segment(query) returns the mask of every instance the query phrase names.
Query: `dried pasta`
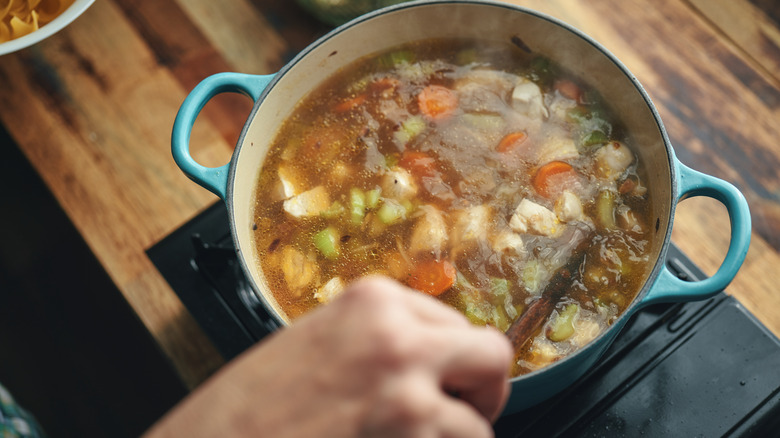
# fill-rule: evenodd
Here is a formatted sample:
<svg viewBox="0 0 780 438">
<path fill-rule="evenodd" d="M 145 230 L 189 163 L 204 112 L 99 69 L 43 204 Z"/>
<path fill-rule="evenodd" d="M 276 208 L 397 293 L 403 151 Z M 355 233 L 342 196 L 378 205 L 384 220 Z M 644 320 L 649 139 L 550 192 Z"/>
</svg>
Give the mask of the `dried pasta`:
<svg viewBox="0 0 780 438">
<path fill-rule="evenodd" d="M 50 22 L 59 15 L 72 4 L 74 0 L 0 0 L 0 43 L 21 37 L 34 32 L 42 26 Z"/>
</svg>

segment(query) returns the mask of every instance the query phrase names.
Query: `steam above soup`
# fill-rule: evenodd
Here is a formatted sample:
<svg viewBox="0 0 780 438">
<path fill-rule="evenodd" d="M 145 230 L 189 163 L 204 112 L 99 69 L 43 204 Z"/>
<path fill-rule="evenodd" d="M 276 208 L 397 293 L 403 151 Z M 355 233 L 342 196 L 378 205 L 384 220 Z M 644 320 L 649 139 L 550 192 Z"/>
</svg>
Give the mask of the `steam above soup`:
<svg viewBox="0 0 780 438">
<path fill-rule="evenodd" d="M 537 300 L 549 299 L 544 290 L 558 271 L 578 261 L 566 279 L 565 295 L 557 298 L 543 325 L 517 353 L 515 375 L 538 369 L 579 349 L 607 328 L 636 296 L 649 269 L 650 207 L 642 165 L 633 152 L 630 138 L 597 92 L 546 59 L 507 43 L 460 40 L 431 40 L 404 46 L 356 62 L 323 83 L 304 99 L 283 125 L 268 152 L 257 186 L 254 233 L 260 264 L 276 300 L 291 319 L 335 298 L 353 279 L 370 274 L 388 275 L 463 312 L 476 325 L 492 325 L 503 332 Z"/>
</svg>

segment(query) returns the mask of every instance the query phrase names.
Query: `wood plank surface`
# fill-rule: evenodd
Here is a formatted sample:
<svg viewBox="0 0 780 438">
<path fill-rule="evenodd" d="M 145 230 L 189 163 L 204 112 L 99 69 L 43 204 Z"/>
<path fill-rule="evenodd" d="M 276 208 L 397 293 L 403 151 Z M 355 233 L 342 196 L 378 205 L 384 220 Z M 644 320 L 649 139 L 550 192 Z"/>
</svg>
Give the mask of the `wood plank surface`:
<svg viewBox="0 0 780 438">
<path fill-rule="evenodd" d="M 223 71 L 270 74 L 330 28 L 307 16 L 293 1 L 277 0 L 99 0 L 72 25 L 42 43 L 0 59 L 0 120 L 42 177 L 127 300 L 171 360 L 187 386 L 194 387 L 223 364 L 222 359 L 146 256 L 144 251 L 217 200 L 214 196 L 187 179 L 175 165 L 170 155 L 170 134 L 174 117 L 187 93 L 206 76 Z M 680 161 L 694 168 L 734 183 L 746 195 L 753 214 L 753 241 L 744 267 L 728 290 L 776 334 L 780 334 L 780 285 L 768 274 L 780 265 L 780 141 L 780 47 L 776 3 L 753 0 L 661 0 L 653 1 L 517 0 L 512 2 L 558 17 L 589 34 L 615 54 L 639 79 L 657 106 Z M 728 221 L 721 205 L 706 198 L 682 202 L 675 221 L 673 239 L 705 272 L 714 273 L 724 257 L 729 237 Z M 211 167 L 227 162 L 252 104 L 245 97 L 222 95 L 207 104 L 192 132 L 194 156 Z"/>
<path fill-rule="evenodd" d="M 140 309 L 139 316 L 174 362 L 185 381 L 192 386 L 221 364 L 218 354 L 164 283 L 144 253 L 145 249 L 166 235 L 214 199 L 182 176 L 170 157 L 169 134 L 174 116 L 185 94 L 170 72 L 160 66 L 150 50 L 113 2 L 101 1 L 93 5 L 78 22 L 59 37 L 17 55 L 3 58 L 0 67 L 6 82 L 15 85 L 4 89 L 0 98 L 2 120 L 56 197 L 133 308 Z M 213 130 L 201 129 L 197 136 L 209 140 L 208 154 L 223 154 L 230 149 Z"/>
<path fill-rule="evenodd" d="M 778 26 L 780 22 L 780 2 L 772 0 L 690 0 L 691 4 L 719 31 L 723 33 L 722 41 L 732 43 L 744 51 L 747 61 L 753 63 L 755 68 L 762 71 L 766 74 L 772 76 L 776 86 L 780 81 L 780 30 Z"/>
</svg>

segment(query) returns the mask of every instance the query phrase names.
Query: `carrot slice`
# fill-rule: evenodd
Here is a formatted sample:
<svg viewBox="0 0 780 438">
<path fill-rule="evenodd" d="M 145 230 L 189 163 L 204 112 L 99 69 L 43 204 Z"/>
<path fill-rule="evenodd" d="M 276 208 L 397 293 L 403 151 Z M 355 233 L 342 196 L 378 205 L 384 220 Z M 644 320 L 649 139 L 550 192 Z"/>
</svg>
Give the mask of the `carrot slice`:
<svg viewBox="0 0 780 438">
<path fill-rule="evenodd" d="M 458 104 L 458 99 L 453 91 L 443 86 L 435 85 L 429 85 L 422 90 L 417 96 L 419 109 L 424 116 L 432 120 L 442 120 L 447 118 L 452 115 L 457 108 Z"/>
<path fill-rule="evenodd" d="M 433 296 L 438 296 L 453 286 L 456 280 L 457 272 L 453 264 L 445 260 L 429 260 L 418 265 L 410 275 L 407 280 L 407 285 L 410 287 Z"/>
<path fill-rule="evenodd" d="M 579 102 L 582 96 L 582 90 L 577 84 L 570 80 L 563 79 L 557 80 L 554 84 L 554 88 L 563 96 L 574 101 Z"/>
<path fill-rule="evenodd" d="M 516 131 L 518 132 L 513 132 L 504 136 L 497 146 L 496 150 L 501 153 L 505 153 L 510 152 L 514 150 L 525 142 L 528 138 L 527 134 L 523 131 Z"/>
<path fill-rule="evenodd" d="M 403 168 L 409 171 L 413 176 L 418 178 L 435 176 L 438 171 L 435 159 L 424 152 L 416 151 L 407 149 L 403 153 L 401 158 L 397 164 Z"/>
<path fill-rule="evenodd" d="M 340 113 L 346 112 L 351 110 L 362 104 L 367 98 L 367 94 L 364 93 L 343 101 L 338 104 L 333 108 L 335 112 Z"/>
<path fill-rule="evenodd" d="M 576 176 L 576 172 L 570 164 L 560 161 L 552 161 L 539 168 L 533 178 L 532 183 L 537 192 L 544 197 L 549 198 L 558 193 L 559 193 L 564 184 L 570 181 Z"/>
</svg>

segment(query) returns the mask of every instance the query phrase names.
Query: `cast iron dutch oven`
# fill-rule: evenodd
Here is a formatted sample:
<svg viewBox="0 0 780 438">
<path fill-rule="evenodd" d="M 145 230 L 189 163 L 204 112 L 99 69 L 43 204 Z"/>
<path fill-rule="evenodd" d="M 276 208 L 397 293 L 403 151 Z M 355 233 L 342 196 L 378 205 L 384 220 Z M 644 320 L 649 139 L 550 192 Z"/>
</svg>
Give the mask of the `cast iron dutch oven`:
<svg viewBox="0 0 780 438">
<path fill-rule="evenodd" d="M 599 90 L 632 135 L 635 152 L 647 168 L 657 232 L 652 251 L 654 263 L 635 301 L 611 327 L 580 351 L 543 369 L 512 379 L 512 394 L 504 413 L 512 413 L 539 403 L 566 388 L 593 366 L 634 312 L 653 303 L 706 299 L 724 289 L 735 276 L 747 253 L 751 230 L 749 209 L 743 195 L 731 184 L 688 168 L 677 160 L 657 111 L 641 85 L 617 58 L 588 36 L 563 22 L 537 12 L 505 3 L 474 0 L 434 0 L 406 3 L 367 14 L 335 29 L 309 46 L 277 73 L 270 75 L 222 73 L 208 77 L 195 87 L 183 103 L 174 124 L 172 136 L 172 152 L 177 163 L 191 179 L 216 194 L 226 202 L 230 217 L 232 234 L 242 266 L 254 289 L 272 316 L 282 325 L 290 323 L 267 289 L 266 279 L 257 262 L 252 235 L 254 189 L 267 151 L 281 124 L 300 100 L 323 80 L 354 60 L 410 41 L 443 37 L 468 37 L 504 41 L 519 38 L 528 49 L 547 56 Z M 731 240 L 725 260 L 713 277 L 697 282 L 684 282 L 670 272 L 663 261 L 670 241 L 675 208 L 679 201 L 692 196 L 710 196 L 725 205 L 730 218 Z M 230 162 L 220 167 L 211 168 L 200 165 L 190 155 L 189 144 L 192 127 L 201 109 L 213 96 L 226 92 L 236 92 L 249 96 L 255 103 Z"/>
</svg>

